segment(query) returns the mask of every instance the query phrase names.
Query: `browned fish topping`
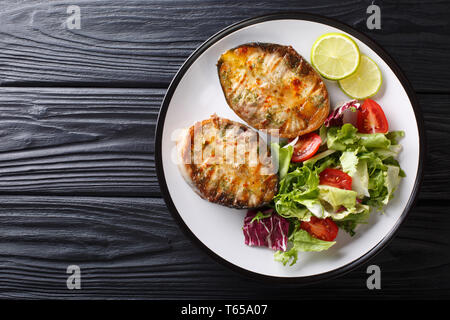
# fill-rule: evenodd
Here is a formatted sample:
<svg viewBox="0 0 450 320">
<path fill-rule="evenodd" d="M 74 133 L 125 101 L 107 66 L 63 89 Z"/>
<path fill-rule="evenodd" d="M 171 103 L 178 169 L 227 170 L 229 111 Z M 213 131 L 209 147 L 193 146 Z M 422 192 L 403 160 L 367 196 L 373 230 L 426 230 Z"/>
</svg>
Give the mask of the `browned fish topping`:
<svg viewBox="0 0 450 320">
<path fill-rule="evenodd" d="M 213 116 L 209 119 L 200 121 L 185 130 L 184 134 L 177 140 L 177 145 L 180 169 L 185 179 L 202 198 L 225 206 L 239 208 L 255 208 L 260 207 L 270 202 L 277 192 L 278 180 L 276 169 L 272 164 L 270 156 L 270 149 L 254 130 L 240 123 L 226 119 Z"/>
<path fill-rule="evenodd" d="M 326 87 L 322 79 L 309 63 L 290 46 L 262 43 L 248 43 L 227 51 L 220 58 L 217 65 L 220 82 L 228 105 L 248 124 L 257 129 L 279 130 L 277 135 L 287 138 L 291 138 L 311 132 L 319 128 L 326 118 L 329 112 L 329 99 Z"/>
</svg>

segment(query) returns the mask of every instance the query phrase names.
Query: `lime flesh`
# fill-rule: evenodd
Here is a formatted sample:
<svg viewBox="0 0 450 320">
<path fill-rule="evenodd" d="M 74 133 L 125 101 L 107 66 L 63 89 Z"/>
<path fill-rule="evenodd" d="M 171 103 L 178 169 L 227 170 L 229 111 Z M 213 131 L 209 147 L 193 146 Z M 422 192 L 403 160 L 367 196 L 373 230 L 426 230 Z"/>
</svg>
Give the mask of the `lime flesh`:
<svg viewBox="0 0 450 320">
<path fill-rule="evenodd" d="M 382 82 L 382 77 L 381 72 L 376 63 L 371 59 L 365 55 L 361 55 L 361 60 L 358 68 L 355 73 L 348 77 L 344 79 L 337 81 L 342 90 L 350 97 L 356 99 L 364 99 L 369 98 L 375 95 L 379 90 L 381 86 Z"/>
<path fill-rule="evenodd" d="M 340 33 L 328 33 L 319 37 L 312 46 L 311 53 L 311 62 L 315 69 L 325 78 L 332 80 L 339 80 L 348 77 L 356 71 L 360 62 L 360 54 L 358 46 L 351 38 L 344 34 Z"/>
</svg>

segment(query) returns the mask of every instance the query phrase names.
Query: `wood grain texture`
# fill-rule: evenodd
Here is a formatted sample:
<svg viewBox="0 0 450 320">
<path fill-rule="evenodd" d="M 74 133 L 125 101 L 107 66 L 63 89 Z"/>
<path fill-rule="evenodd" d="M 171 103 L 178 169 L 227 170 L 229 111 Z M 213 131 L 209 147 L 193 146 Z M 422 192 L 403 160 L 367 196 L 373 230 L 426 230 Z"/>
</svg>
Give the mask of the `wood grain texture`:
<svg viewBox="0 0 450 320">
<path fill-rule="evenodd" d="M 303 1 L 262 1 L 246 2 L 237 0 L 221 1 L 170 0 L 160 1 L 136 0 L 131 1 L 107 0 L 78 1 L 81 11 L 81 29 L 66 29 L 67 9 L 74 1 L 48 1 L 25 0 L 21 1 L 6 1 L 0 8 L 0 84 L 17 86 L 28 85 L 42 86 L 57 83 L 65 86 L 166 87 L 184 60 L 204 41 L 218 31 L 236 22 L 259 15 L 282 11 L 301 11 L 325 15 L 350 25 L 372 37 L 394 57 L 419 92 L 449 92 L 450 69 L 440 67 L 446 65 L 450 48 L 450 28 L 448 20 L 448 3 L 441 1 L 384 1 L 377 4 L 381 7 L 382 21 L 382 30 L 368 30 L 366 24 L 367 15 L 366 10 L 372 1 L 347 0 L 338 2 L 309 0 Z"/>
<path fill-rule="evenodd" d="M 376 257 L 353 272 L 336 279 L 303 288 L 296 285 L 281 285 L 256 282 L 243 277 L 218 264 L 192 244 L 181 232 L 169 214 L 162 200 L 148 198 L 45 197 L 3 196 L 0 211 L 0 298 L 22 297 L 31 298 L 86 298 L 101 297 L 105 298 L 192 299 L 261 299 L 265 298 L 288 299 L 322 299 L 339 297 L 352 298 L 378 298 L 389 299 L 401 296 L 405 298 L 450 298 L 449 275 L 450 257 L 446 254 L 450 241 L 446 233 L 450 226 L 450 220 L 446 206 L 431 206 L 426 202 L 421 203 L 413 210 L 394 241 Z M 366 289 L 366 267 L 371 264 L 378 264 L 382 271 L 382 290 L 377 292 Z M 81 290 L 71 291 L 66 288 L 66 268 L 73 263 L 81 267 Z"/>
<path fill-rule="evenodd" d="M 82 0 L 78 1 L 3 0 L 0 6 L 0 298 L 113 299 L 335 299 L 450 298 L 449 214 L 450 146 L 447 138 L 450 131 L 450 101 L 448 55 L 450 48 L 449 6 L 447 1 L 374 1 L 381 7 L 382 30 L 370 31 L 366 28 L 366 9 L 372 0 L 318 1 L 282 1 L 142 0 Z M 378 255 L 361 267 L 343 277 L 306 287 L 260 283 L 242 277 L 215 262 L 187 239 L 170 215 L 162 199 L 156 177 L 154 159 L 154 134 L 159 108 L 169 82 L 185 59 L 206 39 L 224 27 L 247 18 L 277 11 L 302 11 L 326 15 L 348 24 L 374 38 L 399 64 L 416 89 L 425 120 L 428 146 L 424 181 L 417 204 L 393 241 Z M 382 291 L 371 291 L 366 288 L 366 267 L 371 264 L 380 265 L 382 272 Z M 68 291 L 66 267 L 72 264 L 80 265 L 82 274 L 82 290 Z M 67 7 L 73 4 L 81 6 L 81 30 L 68 30 L 65 25 Z"/>
<path fill-rule="evenodd" d="M 75 194 L 86 194 L 130 196 L 145 195 L 159 195 L 159 188 L 156 178 L 154 162 L 154 135 L 157 116 L 164 91 L 159 89 L 102 89 L 28 88 L 16 89 L 2 88 L 0 92 L 0 178 L 0 193 Z"/>
<path fill-rule="evenodd" d="M 429 161 L 419 202 L 396 238 L 382 253 L 365 265 L 343 277 L 305 288 L 258 283 L 237 275 L 213 261 L 186 239 L 170 216 L 161 198 L 140 198 L 144 196 L 159 196 L 153 163 L 155 117 L 165 90 L 157 89 L 1 88 L 0 93 L 0 125 L 3 137 L 0 142 L 0 200 L 0 297 L 43 298 L 106 298 L 193 299 L 202 298 L 231 299 L 296 298 L 301 299 L 342 297 L 351 298 L 422 298 L 425 291 L 429 298 L 449 297 L 449 264 L 447 231 L 450 226 L 445 199 L 450 195 L 447 183 L 449 177 L 447 143 L 441 138 L 449 131 L 450 119 L 447 109 L 450 99 L 449 95 L 419 94 L 428 130 Z M 370 264 L 380 265 L 383 273 L 383 291 L 375 293 L 365 288 L 366 268 Z M 69 264 L 78 264 L 82 269 L 82 290 L 76 292 L 65 289 L 66 269 Z M 141 197 L 97 197 L 115 194 Z"/>
<path fill-rule="evenodd" d="M 51 88 L 0 88 L 0 190 L 0 194 L 47 195 L 147 196 L 161 196 L 156 176 L 154 157 L 154 138 L 157 116 L 165 91 L 161 89 Z M 450 95 L 442 94 L 420 94 L 419 99 L 425 118 L 429 148 L 427 154 L 428 159 L 424 183 L 420 195 L 420 199 L 442 199 L 450 196 L 450 187 L 445 184 L 450 178 L 450 144 L 441 137 L 450 131 L 450 114 L 448 110 Z"/>
</svg>

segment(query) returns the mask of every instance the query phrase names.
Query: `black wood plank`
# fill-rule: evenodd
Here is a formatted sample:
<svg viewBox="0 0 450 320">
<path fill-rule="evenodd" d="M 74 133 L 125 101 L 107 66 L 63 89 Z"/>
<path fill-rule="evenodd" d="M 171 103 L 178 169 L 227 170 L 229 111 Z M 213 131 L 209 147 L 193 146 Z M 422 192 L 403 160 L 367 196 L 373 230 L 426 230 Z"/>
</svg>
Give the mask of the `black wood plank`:
<svg viewBox="0 0 450 320">
<path fill-rule="evenodd" d="M 449 92 L 450 68 L 448 62 L 448 53 L 450 49 L 449 4 L 444 1 L 375 1 L 381 8 L 381 30 L 369 31 L 366 25 L 367 14 L 366 9 L 374 1 L 319 1 L 315 0 L 293 1 L 270 1 L 264 0 L 248 2 L 239 0 L 219 1 L 170 0 L 162 1 L 136 0 L 131 1 L 111 0 L 82 1 L 77 3 L 81 9 L 81 29 L 66 29 L 67 8 L 73 1 L 66 1 L 6 0 L 0 7 L 0 85 L 42 85 L 89 86 L 166 87 L 183 61 L 206 39 L 226 26 L 254 16 L 281 11 L 302 11 L 325 15 L 349 24 L 377 40 L 398 62 L 412 82 L 416 90 L 423 92 Z"/>
<path fill-rule="evenodd" d="M 129 196 L 146 195 L 159 195 L 154 164 L 154 136 L 156 120 L 164 90 L 154 89 L 73 89 L 57 88 L 17 89 L 2 88 L 0 92 L 0 185 L 0 193 L 41 194 L 87 194 Z"/>
<path fill-rule="evenodd" d="M 35 88 L 0 88 L 0 181 L 0 194 L 47 195 L 161 196 L 156 176 L 154 160 L 154 135 L 158 112 L 165 91 L 161 89 Z M 419 94 L 420 103 L 425 115 L 428 144 L 428 160 L 423 188 L 420 195 L 420 199 L 445 199 L 450 197 L 450 188 L 447 183 L 450 179 L 450 146 L 448 141 L 442 138 L 450 131 L 450 95 L 442 94 Z"/>
<path fill-rule="evenodd" d="M 370 31 L 366 28 L 366 8 L 373 1 L 238 1 L 120 0 L 66 1 L 5 0 L 0 5 L 0 86 L 13 86 L 0 88 L 0 270 L 0 298 L 151 298 L 155 299 L 236 298 L 318 299 L 335 298 L 450 298 L 450 270 L 448 230 L 450 226 L 447 201 L 450 196 L 450 149 L 446 137 L 450 129 L 448 52 L 450 48 L 449 5 L 443 1 L 375 1 L 382 9 L 382 30 Z M 428 142 L 426 173 L 418 204 L 392 243 L 369 263 L 338 279 L 307 287 L 258 283 L 240 276 L 219 265 L 188 241 L 170 216 L 160 194 L 154 167 L 154 131 L 160 104 L 166 88 L 176 71 L 189 54 L 212 34 L 237 21 L 261 14 L 297 10 L 322 14 L 349 24 L 377 40 L 399 63 L 417 90 L 425 117 Z M 66 267 L 71 264 L 80 265 L 82 272 L 82 291 L 71 291 L 66 288 Z M 366 288 L 366 266 L 378 264 L 382 271 L 382 291 L 374 292 Z M 82 11 L 82 29 L 69 31 L 64 25 L 67 6 L 78 4 Z M 18 86 L 55 86 L 114 87 L 118 89 L 78 88 L 18 88 Z M 141 89 L 124 89 L 119 87 L 146 87 Z"/>
<path fill-rule="evenodd" d="M 448 182 L 450 181 L 450 143 L 448 136 L 450 129 L 450 113 L 449 109 L 450 103 L 450 95 L 418 95 L 425 122 L 425 127 L 427 138 L 426 163 L 425 164 L 423 185 L 418 197 L 421 199 L 445 200 L 450 198 L 450 187 Z"/>
<path fill-rule="evenodd" d="M 366 298 L 450 298 L 450 258 L 448 254 L 449 239 L 446 232 L 450 227 L 450 219 L 446 205 L 438 206 L 422 202 L 414 209 L 394 240 L 385 250 L 360 268 L 339 278 L 303 288 L 296 285 L 280 285 L 257 282 L 241 276 L 216 263 L 207 255 L 194 246 L 181 232 L 170 216 L 162 200 L 149 198 L 34 197 L 1 196 L 0 212 L 0 297 L 45 298 L 101 298 L 206 299 L 248 298 L 299 299 Z M 366 288 L 366 268 L 372 264 L 380 266 L 382 274 L 382 290 L 375 292 Z M 66 268 L 73 263 L 81 268 L 81 290 L 68 290 L 66 286 Z"/>
</svg>

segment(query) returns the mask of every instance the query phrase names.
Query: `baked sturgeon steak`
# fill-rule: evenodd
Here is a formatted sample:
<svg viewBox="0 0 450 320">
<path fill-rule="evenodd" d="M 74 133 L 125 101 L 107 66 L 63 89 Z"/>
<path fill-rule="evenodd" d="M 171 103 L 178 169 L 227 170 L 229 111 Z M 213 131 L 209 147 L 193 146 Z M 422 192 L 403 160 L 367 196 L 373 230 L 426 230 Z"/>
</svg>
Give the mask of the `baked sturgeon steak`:
<svg viewBox="0 0 450 320">
<path fill-rule="evenodd" d="M 256 131 L 240 123 L 214 116 L 209 119 L 197 122 L 192 126 L 183 130 L 177 139 L 178 166 L 184 178 L 201 197 L 209 201 L 233 208 L 257 208 L 269 203 L 276 194 L 278 185 L 278 177 L 270 157 L 270 149 Z"/>
<path fill-rule="evenodd" d="M 270 130 L 275 129 L 271 134 L 286 138 L 293 138 L 314 131 L 320 127 L 329 113 L 329 99 L 326 87 L 322 79 L 309 63 L 290 46 L 264 43 L 248 43 L 229 50 L 222 54 L 217 65 L 220 82 L 228 105 L 249 125 L 259 130 L 264 129 Z"/>
</svg>

